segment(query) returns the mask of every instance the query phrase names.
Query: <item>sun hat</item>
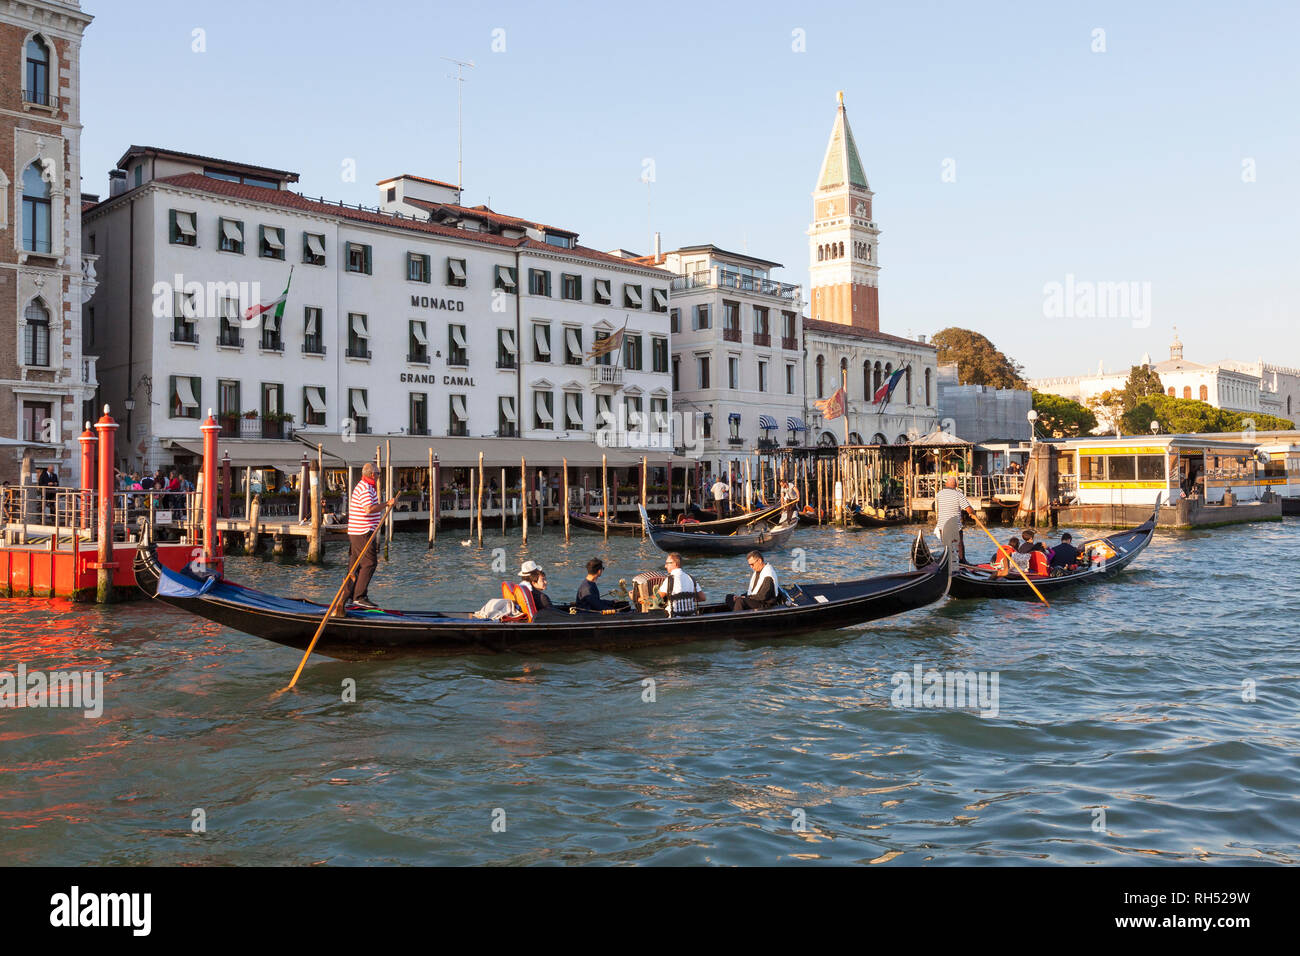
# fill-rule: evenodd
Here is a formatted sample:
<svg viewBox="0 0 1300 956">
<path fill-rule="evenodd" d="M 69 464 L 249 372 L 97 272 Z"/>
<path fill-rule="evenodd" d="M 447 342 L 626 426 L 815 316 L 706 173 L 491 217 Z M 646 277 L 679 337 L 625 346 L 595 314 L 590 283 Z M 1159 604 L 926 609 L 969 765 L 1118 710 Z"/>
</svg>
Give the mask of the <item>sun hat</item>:
<svg viewBox="0 0 1300 956">
<path fill-rule="evenodd" d="M 521 567 L 519 574 L 520 577 L 525 577 L 531 574 L 542 570 L 543 569 L 531 559 L 524 562 Z"/>
</svg>

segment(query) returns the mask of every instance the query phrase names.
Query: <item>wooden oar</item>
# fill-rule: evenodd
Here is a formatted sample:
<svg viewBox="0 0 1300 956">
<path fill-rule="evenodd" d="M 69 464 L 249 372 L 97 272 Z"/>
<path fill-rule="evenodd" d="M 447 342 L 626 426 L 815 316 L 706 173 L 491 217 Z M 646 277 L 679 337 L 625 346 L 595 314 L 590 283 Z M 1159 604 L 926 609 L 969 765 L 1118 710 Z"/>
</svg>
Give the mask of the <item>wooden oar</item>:
<svg viewBox="0 0 1300 956">
<path fill-rule="evenodd" d="M 284 690 L 293 689 L 308 659 L 326 626 L 332 618 L 347 586 L 355 574 L 361 560 L 379 530 L 383 527 L 385 518 L 398 500 L 395 495 L 387 503 L 379 522 L 369 535 L 365 544 L 352 564 L 344 580 L 330 604 L 303 657 L 290 682 Z"/>
<path fill-rule="evenodd" d="M 1050 607 L 1050 605 L 1042 594 L 1029 578 L 1024 569 L 1019 566 L 1014 560 L 1009 559 L 1009 563 L 1016 568 L 1025 581 L 1038 597 L 1043 604 Z M 1000 552 L 1002 546 L 980 520 L 977 515 L 973 514 L 973 517 L 977 525 L 989 538 L 994 544 L 996 550 Z"/>
</svg>

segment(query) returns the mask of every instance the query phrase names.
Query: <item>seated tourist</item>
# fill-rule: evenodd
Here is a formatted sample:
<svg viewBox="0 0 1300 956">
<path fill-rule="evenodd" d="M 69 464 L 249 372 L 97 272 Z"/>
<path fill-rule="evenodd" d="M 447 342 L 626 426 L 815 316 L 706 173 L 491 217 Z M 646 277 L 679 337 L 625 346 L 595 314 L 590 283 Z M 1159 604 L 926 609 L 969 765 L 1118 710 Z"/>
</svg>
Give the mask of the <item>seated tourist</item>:
<svg viewBox="0 0 1300 956">
<path fill-rule="evenodd" d="M 583 582 L 578 587 L 574 604 L 581 611 L 601 612 L 615 609 L 615 603 L 600 598 L 600 593 L 596 583 L 604 571 L 604 563 L 598 558 L 593 558 L 586 565 L 587 574 Z"/>
<path fill-rule="evenodd" d="M 1027 528 L 1022 530 L 1023 541 L 1019 549 L 1020 554 L 1028 554 L 1035 551 L 1041 550 L 1045 550 L 1040 542 L 1036 541 L 1036 531 L 1032 528 Z"/>
<path fill-rule="evenodd" d="M 545 592 L 547 585 L 546 573 L 533 560 L 528 560 L 523 563 L 519 576 L 522 580 L 521 585 L 531 590 L 537 612 L 553 608 L 553 604 Z"/>
<path fill-rule="evenodd" d="M 704 593 L 699 591 L 693 578 L 683 570 L 680 554 L 675 552 L 667 554 L 664 565 L 667 576 L 657 592 L 664 597 L 671 616 L 695 614 L 697 610 L 697 603 L 704 601 Z"/>
<path fill-rule="evenodd" d="M 775 566 L 765 561 L 761 553 L 755 550 L 748 553 L 747 560 L 752 573 L 746 594 L 733 596 L 730 601 L 731 610 L 738 611 L 768 608 L 776 605 L 780 597 L 779 586 Z"/>
<path fill-rule="evenodd" d="M 1081 552 L 1072 545 L 1072 537 L 1068 532 L 1061 535 L 1061 543 L 1052 549 L 1049 558 L 1049 565 L 1052 570 L 1070 570 L 1077 568 Z"/>
</svg>

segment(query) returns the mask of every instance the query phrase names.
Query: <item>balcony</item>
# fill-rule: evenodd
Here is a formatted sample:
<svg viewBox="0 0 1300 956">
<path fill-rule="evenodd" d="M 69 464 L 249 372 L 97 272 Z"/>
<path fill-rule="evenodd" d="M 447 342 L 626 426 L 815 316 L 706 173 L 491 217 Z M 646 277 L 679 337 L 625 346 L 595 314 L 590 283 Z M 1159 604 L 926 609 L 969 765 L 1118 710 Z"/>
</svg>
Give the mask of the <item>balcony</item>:
<svg viewBox="0 0 1300 956">
<path fill-rule="evenodd" d="M 81 268 L 82 275 L 81 292 L 81 301 L 84 305 L 92 298 L 99 284 L 96 267 L 99 256 L 95 254 L 83 254 Z"/>
<path fill-rule="evenodd" d="M 596 365 L 591 368 L 591 384 L 598 387 L 606 386 L 619 387 L 623 385 L 624 368 L 617 366 Z"/>
<path fill-rule="evenodd" d="M 264 339 L 260 343 L 260 351 L 269 352 L 275 352 L 282 353 L 284 349 L 282 341 L 278 338 L 274 339 Z"/>
<path fill-rule="evenodd" d="M 368 360 L 373 356 L 366 345 L 362 345 L 354 347 L 350 346 L 346 349 L 346 357 L 351 358 Z"/>
<path fill-rule="evenodd" d="M 776 298 L 786 302 L 795 303 L 800 302 L 800 286 L 752 276 L 746 276 L 731 270 L 716 267 L 709 270 L 676 277 L 671 280 L 671 291 L 675 293 L 699 289 L 730 289 L 748 293 Z"/>
<path fill-rule="evenodd" d="M 509 356 L 499 356 L 495 368 L 503 370 L 513 370 L 517 367 L 515 359 L 513 355 Z"/>
<path fill-rule="evenodd" d="M 180 344 L 197 345 L 199 342 L 199 336 L 194 326 L 187 323 L 182 325 L 178 328 L 174 328 L 169 339 L 173 343 Z"/>
<path fill-rule="evenodd" d="M 301 348 L 302 354 L 321 356 L 326 355 L 326 346 L 318 341 L 307 340 Z"/>
<path fill-rule="evenodd" d="M 781 341 L 782 343 L 782 348 L 786 350 L 799 350 L 798 338 L 796 337 L 783 336 Z"/>
<path fill-rule="evenodd" d="M 97 360 L 98 356 L 83 356 L 82 361 L 82 371 L 81 384 L 96 388 L 99 384 L 97 378 Z"/>
<path fill-rule="evenodd" d="M 257 415 L 250 417 L 238 414 L 223 413 L 218 415 L 218 423 L 221 429 L 220 437 L 228 439 L 259 440 L 259 439 L 280 440 L 291 437 L 293 429 L 292 422 L 280 419 L 268 419 Z"/>
<path fill-rule="evenodd" d="M 233 348 L 242 349 L 243 345 L 243 338 L 233 331 L 223 330 L 219 336 L 218 345 L 224 348 Z"/>
<path fill-rule="evenodd" d="M 59 97 L 42 90 L 26 90 L 22 91 L 23 103 L 50 108 L 56 110 L 59 108 Z"/>
<path fill-rule="evenodd" d="M 740 437 L 734 436 L 727 439 L 728 444 L 732 446 L 739 446 L 743 445 L 744 439 Z"/>
<path fill-rule="evenodd" d="M 430 435 L 430 431 L 427 426 L 415 426 L 408 429 L 407 434 L 413 436 L 422 437 L 426 437 Z"/>
<path fill-rule="evenodd" d="M 771 343 L 771 335 L 768 333 L 758 333 L 756 332 L 753 337 L 753 344 L 758 347 L 770 347 Z"/>
<path fill-rule="evenodd" d="M 738 328 L 723 328 L 723 337 L 725 341 L 739 343 L 741 342 L 741 330 Z"/>
<path fill-rule="evenodd" d="M 409 352 L 406 359 L 408 364 L 430 365 L 429 353 L 426 351 Z"/>
</svg>

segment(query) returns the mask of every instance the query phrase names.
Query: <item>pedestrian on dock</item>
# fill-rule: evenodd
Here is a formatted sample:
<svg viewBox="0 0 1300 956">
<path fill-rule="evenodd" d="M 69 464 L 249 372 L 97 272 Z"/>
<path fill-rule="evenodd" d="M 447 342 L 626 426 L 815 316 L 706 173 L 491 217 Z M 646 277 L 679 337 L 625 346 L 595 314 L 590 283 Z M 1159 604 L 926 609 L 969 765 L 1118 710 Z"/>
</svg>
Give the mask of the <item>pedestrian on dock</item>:
<svg viewBox="0 0 1300 956">
<path fill-rule="evenodd" d="M 349 502 L 347 531 L 350 543 L 349 567 L 357 563 L 356 575 L 344 584 L 343 607 L 351 606 L 367 609 L 379 609 L 369 598 L 367 589 L 377 567 L 377 535 L 372 534 L 379 525 L 383 512 L 377 489 L 375 465 L 371 462 L 363 464 L 361 477 L 352 491 Z"/>
<path fill-rule="evenodd" d="M 58 487 L 59 483 L 57 475 L 52 472 L 48 466 L 43 466 L 38 479 L 38 484 L 42 489 L 43 513 L 42 522 L 48 518 L 52 520 L 54 508 L 55 493 L 53 489 Z"/>
<path fill-rule="evenodd" d="M 958 488 L 957 478 L 951 475 L 944 481 L 944 487 L 938 491 L 935 498 L 936 524 L 935 532 L 945 547 L 955 547 L 959 561 L 965 563 L 964 539 L 960 515 L 964 513 L 975 519 L 975 512 L 968 499 Z"/>
</svg>

